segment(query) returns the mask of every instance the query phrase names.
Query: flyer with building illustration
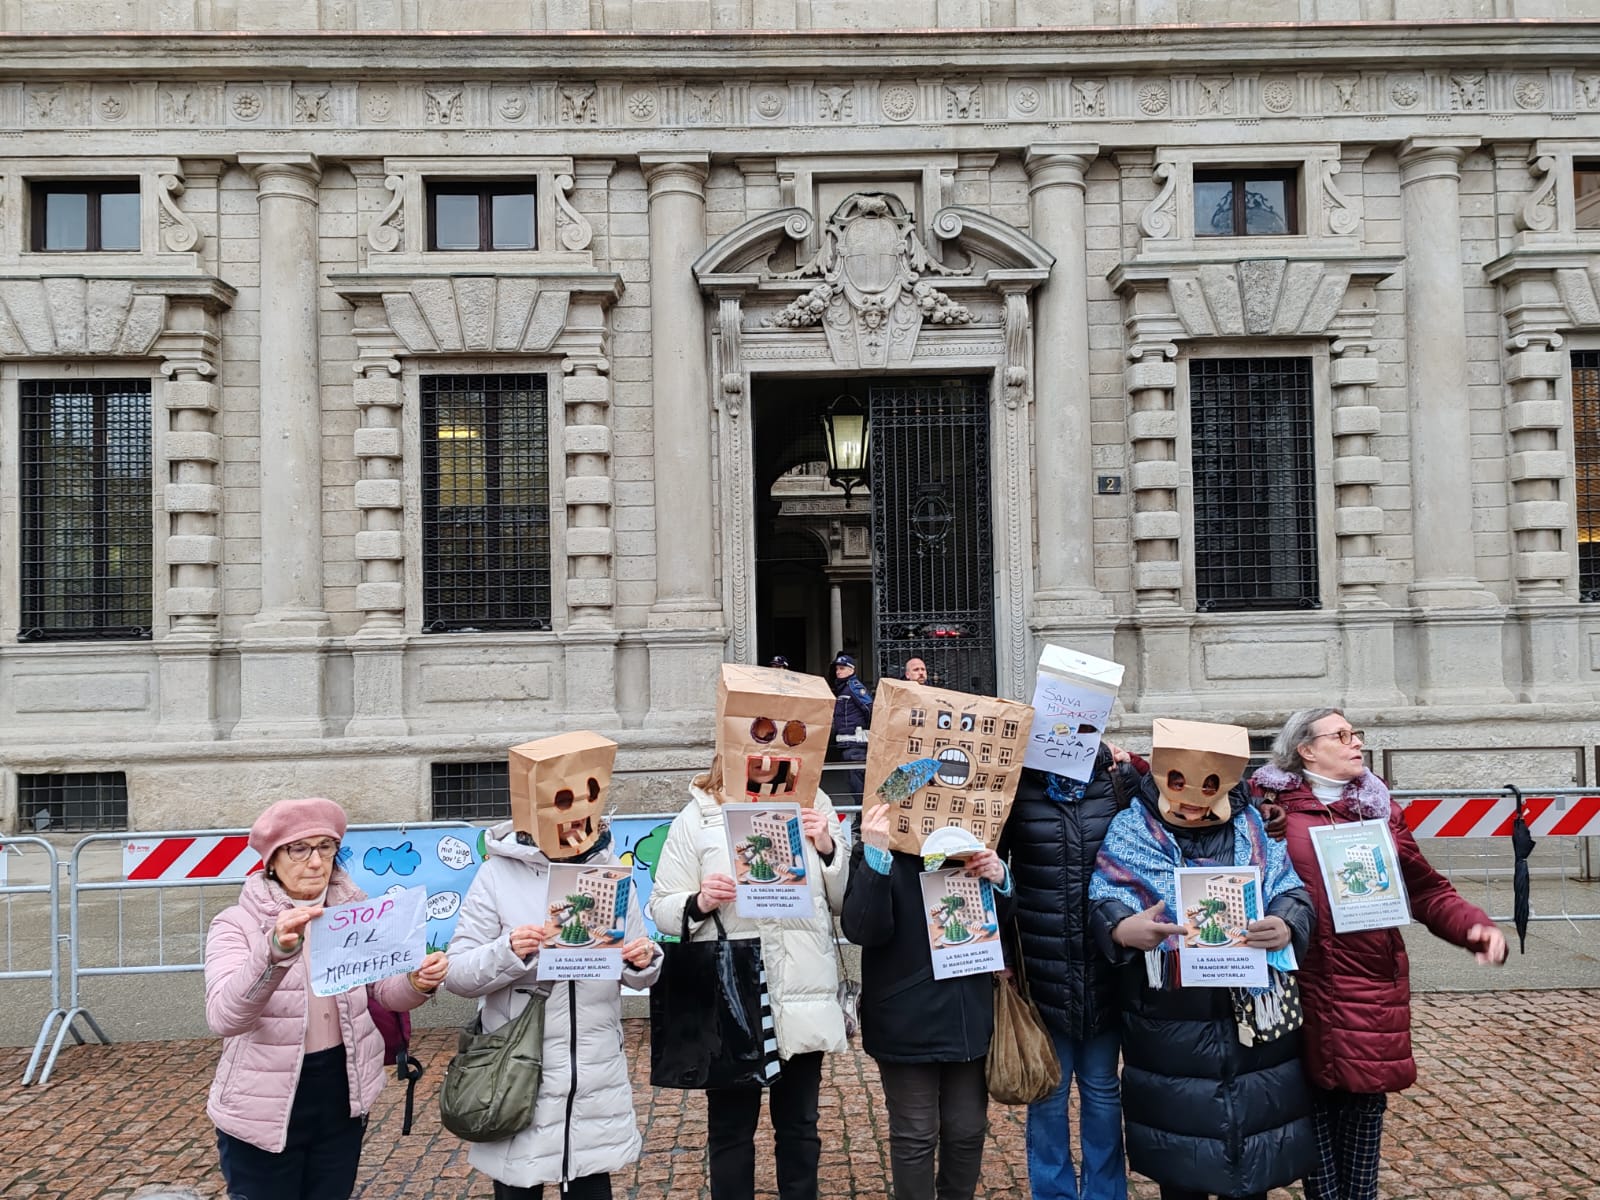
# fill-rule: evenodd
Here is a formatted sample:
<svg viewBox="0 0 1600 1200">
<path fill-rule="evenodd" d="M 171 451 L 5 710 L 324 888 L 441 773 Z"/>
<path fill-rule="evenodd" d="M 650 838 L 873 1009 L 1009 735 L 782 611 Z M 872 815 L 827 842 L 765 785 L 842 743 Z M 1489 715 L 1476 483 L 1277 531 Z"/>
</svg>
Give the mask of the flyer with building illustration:
<svg viewBox="0 0 1600 1200">
<path fill-rule="evenodd" d="M 1393 835 L 1385 821 L 1367 821 L 1312 828 L 1311 835 L 1336 934 L 1404 926 L 1411 921 L 1408 898 L 1400 873 Z"/>
<path fill-rule="evenodd" d="M 919 879 L 926 918 L 935 980 L 1003 970 L 1005 964 L 992 885 L 988 880 L 967 875 L 962 867 L 922 873 Z"/>
<path fill-rule="evenodd" d="M 1255 866 L 1176 868 L 1179 907 L 1178 922 L 1186 927 L 1179 949 L 1181 984 L 1186 987 L 1268 987 L 1267 951 L 1244 945 L 1246 926 L 1266 915 L 1261 873 Z"/>
<path fill-rule="evenodd" d="M 736 886 L 736 912 L 742 917 L 812 917 L 814 910 L 799 803 L 752 803 L 732 802 L 722 805 L 729 855 Z"/>
<path fill-rule="evenodd" d="M 554 864 L 549 867 L 546 902 L 547 922 L 553 933 L 538 955 L 538 980 L 619 980 L 623 969 L 622 949 L 625 939 L 632 877 L 629 868 L 617 865 Z"/>
</svg>

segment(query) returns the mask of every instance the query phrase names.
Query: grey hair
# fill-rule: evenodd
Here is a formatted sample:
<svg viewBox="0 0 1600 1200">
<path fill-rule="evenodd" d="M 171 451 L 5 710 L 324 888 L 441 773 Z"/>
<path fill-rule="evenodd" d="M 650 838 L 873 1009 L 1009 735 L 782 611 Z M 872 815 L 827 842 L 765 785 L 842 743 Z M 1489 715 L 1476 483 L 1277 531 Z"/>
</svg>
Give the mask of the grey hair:
<svg viewBox="0 0 1600 1200">
<path fill-rule="evenodd" d="M 1311 738 L 1314 725 L 1328 716 L 1344 716 L 1343 710 L 1333 707 L 1318 707 L 1299 710 L 1291 714 L 1275 738 L 1272 747 L 1270 760 L 1272 765 L 1284 771 L 1299 774 L 1304 773 L 1305 765 L 1299 753 L 1299 747 Z"/>
</svg>

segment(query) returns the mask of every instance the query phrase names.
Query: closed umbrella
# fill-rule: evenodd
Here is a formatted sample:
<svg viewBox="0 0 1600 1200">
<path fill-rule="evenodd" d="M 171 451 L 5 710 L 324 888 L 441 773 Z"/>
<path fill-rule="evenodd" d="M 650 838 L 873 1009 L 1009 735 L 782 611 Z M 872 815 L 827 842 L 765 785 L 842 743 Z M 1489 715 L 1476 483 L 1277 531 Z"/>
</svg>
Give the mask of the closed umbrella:
<svg viewBox="0 0 1600 1200">
<path fill-rule="evenodd" d="M 1514 854 L 1514 919 L 1519 938 L 1519 952 L 1525 954 L 1527 929 L 1530 919 L 1530 884 L 1528 860 L 1536 844 L 1527 823 L 1522 792 L 1514 785 L 1505 785 L 1505 789 L 1513 796 L 1516 806 L 1511 835 Z"/>
</svg>

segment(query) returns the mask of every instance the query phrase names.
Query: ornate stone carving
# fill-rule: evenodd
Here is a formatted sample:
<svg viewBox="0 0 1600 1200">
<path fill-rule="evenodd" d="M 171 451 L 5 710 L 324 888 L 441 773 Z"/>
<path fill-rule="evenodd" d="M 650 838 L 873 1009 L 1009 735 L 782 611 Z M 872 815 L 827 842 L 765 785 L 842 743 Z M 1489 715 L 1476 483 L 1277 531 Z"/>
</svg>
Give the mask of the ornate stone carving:
<svg viewBox="0 0 1600 1200">
<path fill-rule="evenodd" d="M 411 353 L 506 352 L 543 352 L 549 350 L 565 327 L 570 295 L 567 289 L 543 286 L 538 279 L 507 276 L 418 280 L 384 293 L 383 301 L 390 328 Z"/>
<path fill-rule="evenodd" d="M 177 199 L 184 194 L 185 186 L 181 177 L 175 174 L 163 174 L 158 177 L 157 195 L 162 245 L 163 249 L 174 252 L 187 252 L 198 248 L 200 235 L 194 223 L 178 206 Z"/>
<path fill-rule="evenodd" d="M 1080 80 L 1073 83 L 1073 116 L 1078 117 L 1106 117 L 1106 83 L 1100 80 Z"/>
<path fill-rule="evenodd" d="M 1588 108 L 1592 109 L 1600 107 L 1600 74 L 1585 74 L 1577 77 L 1576 81 L 1583 104 Z"/>
<path fill-rule="evenodd" d="M 1039 90 L 1031 86 L 1024 86 L 1017 89 L 1014 95 L 1013 102 L 1018 112 L 1026 116 L 1032 115 L 1039 110 L 1041 99 Z"/>
<path fill-rule="evenodd" d="M 721 296 L 719 300 L 718 328 L 719 382 L 722 403 L 732 416 L 737 416 L 741 412 L 744 396 L 744 377 L 742 369 L 741 338 L 742 312 L 740 299 L 736 296 Z"/>
<path fill-rule="evenodd" d="M 235 117 L 240 120 L 253 122 L 261 116 L 265 106 L 262 96 L 258 93 L 251 91 L 243 91 L 234 96 L 231 106 Z"/>
<path fill-rule="evenodd" d="M 1175 195 L 1178 173 L 1175 164 L 1168 162 L 1157 163 L 1154 169 L 1154 178 L 1162 184 L 1156 196 L 1142 211 L 1138 220 L 1139 229 L 1144 236 L 1156 239 L 1166 239 L 1174 236 L 1177 228 Z"/>
<path fill-rule="evenodd" d="M 514 121 L 520 121 L 528 112 L 528 99 L 526 93 L 518 91 L 504 93 L 499 99 L 497 109 L 501 116 L 507 120 Z"/>
<path fill-rule="evenodd" d="M 1139 109 L 1147 116 L 1156 116 L 1166 113 L 1170 104 L 1170 90 L 1164 83 L 1151 82 L 1143 84 L 1139 89 L 1137 96 Z"/>
<path fill-rule="evenodd" d="M 655 116 L 657 109 L 657 101 L 654 93 L 644 89 L 640 89 L 631 93 L 627 98 L 626 105 L 627 111 L 631 119 L 641 122 L 648 121 Z"/>
<path fill-rule="evenodd" d="M 1327 233 L 1338 236 L 1347 236 L 1356 232 L 1361 218 L 1348 199 L 1335 184 L 1334 177 L 1343 169 L 1339 161 L 1330 159 L 1324 163 L 1321 180 L 1321 200 Z"/>
<path fill-rule="evenodd" d="M 1390 98 L 1397 108 L 1408 110 L 1415 107 L 1421 99 L 1423 94 L 1420 82 L 1412 78 L 1403 78 L 1394 81 L 1390 88 Z"/>
<path fill-rule="evenodd" d="M 556 216 L 558 236 L 564 250 L 577 251 L 587 249 L 591 243 L 593 231 L 590 222 L 572 206 L 569 195 L 574 186 L 574 178 L 568 174 L 560 174 L 555 177 L 554 195 L 557 207 Z"/>
<path fill-rule="evenodd" d="M 913 88 L 903 85 L 893 85 L 883 90 L 880 99 L 880 106 L 885 116 L 894 121 L 905 121 L 915 114 L 917 103 L 917 93 Z"/>
<path fill-rule="evenodd" d="M 294 122 L 302 124 L 322 124 L 331 123 L 335 118 L 327 89 L 308 89 L 294 91 Z"/>
<path fill-rule="evenodd" d="M 597 124 L 599 119 L 597 100 L 597 85 L 590 83 L 560 85 L 558 90 L 559 108 L 559 120 L 564 124 L 574 125 Z"/>
<path fill-rule="evenodd" d="M 1272 113 L 1279 114 L 1286 112 L 1293 107 L 1296 91 L 1293 81 L 1282 79 L 1273 79 L 1264 84 L 1261 92 L 1263 106 Z"/>
<path fill-rule="evenodd" d="M 1513 92 L 1513 99 L 1521 109 L 1538 109 L 1544 106 L 1547 92 L 1545 82 L 1539 79 L 1528 77 L 1517 80 Z"/>
<path fill-rule="evenodd" d="M 372 251 L 380 253 L 390 253 L 400 248 L 404 231 L 404 181 L 401 175 L 390 174 L 384 178 L 384 188 L 391 193 L 383 208 L 369 226 L 367 236 L 369 246 Z"/>
<path fill-rule="evenodd" d="M 463 91 L 460 87 L 438 87 L 425 89 L 424 95 L 426 103 L 426 119 L 429 124 L 442 125 L 458 125 L 464 120 Z"/>
<path fill-rule="evenodd" d="M 773 120 L 781 116 L 785 109 L 786 102 L 782 93 L 771 90 L 767 90 L 760 93 L 756 99 L 755 106 L 759 115 L 768 120 Z"/>
<path fill-rule="evenodd" d="M 818 120 L 834 122 L 843 122 L 851 119 L 853 114 L 853 88 L 849 86 L 823 86 L 816 90 Z"/>
<path fill-rule="evenodd" d="M 692 85 L 686 88 L 686 106 L 685 115 L 686 123 L 693 125 L 714 125 L 724 123 L 726 119 L 725 112 L 724 91 L 720 86 L 700 87 Z"/>
<path fill-rule="evenodd" d="M 974 315 L 923 277 L 967 275 L 971 268 L 951 269 L 934 258 L 916 231 L 914 220 L 897 197 L 886 193 L 857 193 L 847 198 L 826 222 L 817 254 L 796 271 L 771 277 L 778 279 L 820 278 L 820 283 L 770 320 L 773 325 L 795 329 L 821 323 L 837 362 L 862 367 L 879 367 L 910 362 L 923 321 L 944 325 L 971 323 Z"/>
<path fill-rule="evenodd" d="M 1486 107 L 1486 76 L 1480 72 L 1454 73 L 1450 76 L 1451 102 L 1452 108 L 1459 111 L 1483 111 Z"/>
<path fill-rule="evenodd" d="M 1226 115 L 1234 112 L 1233 91 L 1234 80 L 1230 78 L 1203 78 L 1195 80 L 1199 89 L 1198 112 L 1203 115 L 1208 114 Z"/>
<path fill-rule="evenodd" d="M 1359 90 L 1361 81 L 1358 76 L 1329 79 L 1331 106 L 1335 111 L 1344 112 L 1359 111 Z"/>
<path fill-rule="evenodd" d="M 1552 156 L 1542 156 L 1530 164 L 1530 173 L 1543 178 L 1523 202 L 1518 211 L 1517 224 L 1521 229 L 1534 232 L 1548 232 L 1556 228 L 1558 217 L 1555 192 L 1558 176 L 1554 169 L 1556 162 Z"/>
<path fill-rule="evenodd" d="M 161 109 L 163 121 L 168 124 L 195 124 L 199 117 L 195 96 L 191 89 L 178 87 L 163 91 L 161 99 Z"/>
<path fill-rule="evenodd" d="M 364 104 L 365 111 L 369 119 L 379 123 L 388 121 L 393 112 L 394 102 L 393 94 L 385 90 L 376 90 L 366 94 Z"/>
<path fill-rule="evenodd" d="M 122 120 L 127 114 L 129 106 L 127 94 L 119 90 L 106 93 L 99 100 L 99 110 L 103 119 L 114 122 Z"/>
<path fill-rule="evenodd" d="M 945 84 L 946 102 L 946 116 L 950 119 L 977 119 L 982 118 L 981 85 L 976 83 L 968 84 Z"/>
</svg>

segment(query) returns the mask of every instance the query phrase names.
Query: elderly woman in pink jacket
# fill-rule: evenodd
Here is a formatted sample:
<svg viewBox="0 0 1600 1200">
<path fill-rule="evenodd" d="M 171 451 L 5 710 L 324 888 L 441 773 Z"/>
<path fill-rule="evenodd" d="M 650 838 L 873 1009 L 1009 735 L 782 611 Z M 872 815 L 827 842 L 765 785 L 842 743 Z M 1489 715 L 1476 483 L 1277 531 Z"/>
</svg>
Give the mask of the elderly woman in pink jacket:
<svg viewBox="0 0 1600 1200">
<path fill-rule="evenodd" d="M 304 949 L 307 923 L 329 906 L 366 898 L 335 862 L 347 822 L 341 806 L 323 798 L 276 801 L 253 824 L 248 842 L 267 866 L 244 883 L 239 902 L 214 918 L 207 938 L 205 969 L 207 1021 L 225 1043 L 206 1109 L 216 1127 L 221 1165 L 231 1200 L 348 1200 L 354 1188 L 366 1116 L 383 1086 L 384 1041 L 368 1013 L 368 989 L 363 985 L 331 997 L 317 997 L 310 989 Z M 448 959 L 435 951 L 412 974 L 387 978 L 372 988 L 378 1003 L 394 1011 L 411 1010 L 426 1001 L 447 975 Z"/>
</svg>

